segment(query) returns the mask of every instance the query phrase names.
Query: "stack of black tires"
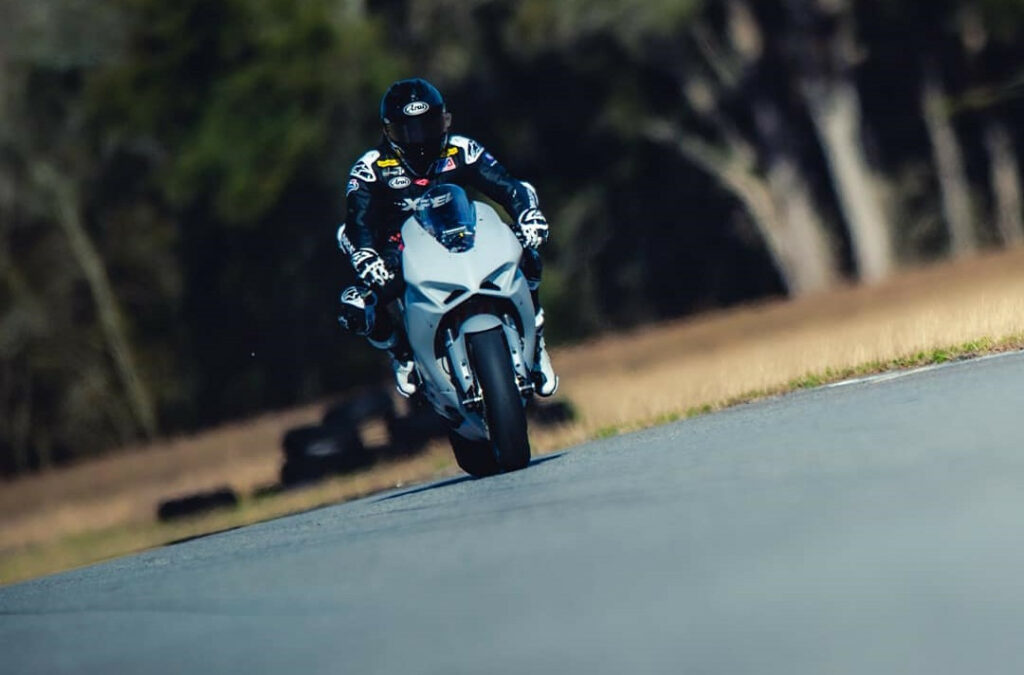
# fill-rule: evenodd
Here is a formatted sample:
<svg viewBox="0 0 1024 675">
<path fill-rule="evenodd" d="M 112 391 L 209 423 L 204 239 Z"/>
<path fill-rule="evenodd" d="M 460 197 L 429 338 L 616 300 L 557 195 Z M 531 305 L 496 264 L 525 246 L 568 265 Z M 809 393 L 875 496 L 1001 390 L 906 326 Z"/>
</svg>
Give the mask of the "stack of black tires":
<svg viewBox="0 0 1024 675">
<path fill-rule="evenodd" d="M 281 470 L 280 480 L 283 485 L 294 485 L 318 480 L 328 475 L 351 471 L 370 465 L 374 458 L 364 445 L 359 433 L 359 425 L 375 416 L 394 417 L 394 405 L 390 396 L 384 391 L 371 391 L 329 409 L 324 416 L 321 424 L 294 428 L 285 433 L 282 443 L 285 460 Z"/>
<path fill-rule="evenodd" d="M 400 412 L 396 408 L 395 399 L 388 389 L 380 388 L 365 391 L 328 409 L 319 424 L 294 428 L 285 433 L 283 440 L 284 461 L 280 475 L 281 486 L 288 487 L 317 481 L 329 476 L 347 473 L 368 467 L 378 461 L 414 454 L 421 451 L 431 440 L 448 437 L 449 431 L 445 424 L 423 400 L 408 401 Z M 560 424 L 572 420 L 573 412 L 569 404 L 561 401 L 549 402 L 532 401 L 526 411 L 533 424 L 541 426 Z M 462 468 L 471 474 L 481 476 L 496 473 L 499 467 L 472 463 L 480 453 L 473 443 L 452 437 L 456 458 Z M 372 421 L 384 422 L 388 437 L 385 443 L 368 445 L 360 434 L 360 428 Z"/>
<path fill-rule="evenodd" d="M 386 389 L 373 389 L 328 409 L 320 424 L 291 429 L 285 435 L 282 442 L 285 458 L 280 477 L 282 485 L 288 486 L 316 481 L 327 476 L 351 472 L 371 465 L 380 459 L 418 452 L 429 440 L 446 435 L 446 428 L 438 416 L 425 405 L 410 405 L 407 414 L 398 415 L 392 395 Z M 360 435 L 360 426 L 374 420 L 380 420 L 386 425 L 389 441 L 383 446 L 367 447 Z"/>
</svg>

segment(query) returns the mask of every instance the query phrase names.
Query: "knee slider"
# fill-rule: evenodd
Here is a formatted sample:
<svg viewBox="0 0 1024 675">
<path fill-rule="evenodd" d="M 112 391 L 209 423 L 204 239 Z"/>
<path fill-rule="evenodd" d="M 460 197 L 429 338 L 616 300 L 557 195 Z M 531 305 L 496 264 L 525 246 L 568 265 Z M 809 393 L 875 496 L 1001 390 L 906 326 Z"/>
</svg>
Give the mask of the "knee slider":
<svg viewBox="0 0 1024 675">
<path fill-rule="evenodd" d="M 345 330 L 361 336 L 366 336 L 370 334 L 375 325 L 377 297 L 374 291 L 364 286 L 352 286 L 345 289 L 340 296 L 341 305 L 338 318 L 339 323 Z"/>
</svg>

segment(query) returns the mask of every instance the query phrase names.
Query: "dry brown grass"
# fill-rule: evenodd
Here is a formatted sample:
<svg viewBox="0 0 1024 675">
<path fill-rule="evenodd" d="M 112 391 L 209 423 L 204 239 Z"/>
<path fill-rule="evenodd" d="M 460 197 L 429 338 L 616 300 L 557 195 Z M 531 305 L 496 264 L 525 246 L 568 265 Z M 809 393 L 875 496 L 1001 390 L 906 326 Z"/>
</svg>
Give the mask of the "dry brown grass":
<svg viewBox="0 0 1024 675">
<path fill-rule="evenodd" d="M 574 404 L 580 418 L 573 424 L 532 434 L 538 453 L 562 448 L 615 428 L 643 426 L 706 405 L 715 406 L 751 391 L 775 389 L 809 373 L 834 370 L 987 337 L 994 338 L 1024 334 L 1024 250 L 910 272 L 877 287 L 853 287 L 795 302 L 771 302 L 612 335 L 556 351 L 554 358 L 563 380 L 562 394 Z M 171 525 L 152 524 L 156 503 L 165 497 L 227 485 L 244 495 L 275 481 L 280 461 L 279 439 L 286 428 L 316 421 L 323 409 L 318 405 L 260 417 L 189 438 L 172 439 L 141 450 L 4 484 L 0 497 L 0 582 L 23 578 L 186 537 L 362 495 L 385 488 L 456 472 L 448 449 L 438 444 L 419 457 L 395 462 L 352 476 L 331 480 L 315 488 L 262 499 L 245 498 L 239 508 Z"/>
<path fill-rule="evenodd" d="M 1020 252 L 976 259 L 959 264 L 918 270 L 878 287 L 855 287 L 793 303 L 774 303 L 717 313 L 633 333 L 611 336 L 561 352 L 557 361 L 565 383 L 565 392 L 583 415 L 583 429 L 649 419 L 732 398 L 750 391 L 773 388 L 809 373 L 852 366 L 987 337 L 996 338 L 1024 333 L 1024 253 Z"/>
</svg>

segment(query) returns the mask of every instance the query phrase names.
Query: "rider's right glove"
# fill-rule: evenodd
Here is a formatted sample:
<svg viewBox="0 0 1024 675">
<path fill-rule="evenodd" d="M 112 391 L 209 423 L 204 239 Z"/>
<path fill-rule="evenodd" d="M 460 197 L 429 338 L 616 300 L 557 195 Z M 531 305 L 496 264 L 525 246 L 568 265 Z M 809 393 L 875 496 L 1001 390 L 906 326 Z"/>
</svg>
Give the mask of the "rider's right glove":
<svg viewBox="0 0 1024 675">
<path fill-rule="evenodd" d="M 537 249 L 547 241 L 549 233 L 549 228 L 547 220 L 538 208 L 529 208 L 518 215 L 517 222 L 518 231 L 517 235 L 524 247 Z"/>
<path fill-rule="evenodd" d="M 353 252 L 350 259 L 357 275 L 366 285 L 371 286 L 383 287 L 394 278 L 394 274 L 389 270 L 380 255 L 373 248 L 361 248 Z"/>
</svg>

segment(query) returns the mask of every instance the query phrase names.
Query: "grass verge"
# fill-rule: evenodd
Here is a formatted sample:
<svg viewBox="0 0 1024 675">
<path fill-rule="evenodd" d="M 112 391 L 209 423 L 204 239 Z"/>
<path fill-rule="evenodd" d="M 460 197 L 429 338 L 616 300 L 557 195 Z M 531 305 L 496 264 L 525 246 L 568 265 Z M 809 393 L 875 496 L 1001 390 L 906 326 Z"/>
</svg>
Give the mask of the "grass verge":
<svg viewBox="0 0 1024 675">
<path fill-rule="evenodd" d="M 379 491 L 404 485 L 403 478 L 415 481 L 455 474 L 456 468 L 445 447 L 435 446 L 417 460 L 377 468 L 357 476 L 340 478 L 299 491 L 261 497 L 244 497 L 236 508 L 169 523 L 143 523 L 72 535 L 47 544 L 28 547 L 0 558 L 0 579 L 7 583 L 99 561 L 104 559 L 196 537 L 369 495 Z M 1024 333 L 999 339 L 985 338 L 848 367 L 807 374 L 771 388 L 754 390 L 723 400 L 624 424 L 598 428 L 587 440 L 597 440 L 715 412 L 727 408 L 793 392 L 869 375 L 970 359 L 984 355 L 1024 349 Z"/>
<path fill-rule="evenodd" d="M 988 355 L 1024 350 L 1024 333 L 996 339 L 985 337 L 955 345 L 920 351 L 885 360 L 876 360 L 858 365 L 809 373 L 776 386 L 752 390 L 715 402 L 689 408 L 685 411 L 664 413 L 653 418 L 598 428 L 591 440 L 598 440 L 716 412 L 731 407 L 791 393 L 795 391 L 815 388 L 844 381 L 883 373 L 913 369 L 953 362 L 964 361 Z"/>
</svg>

